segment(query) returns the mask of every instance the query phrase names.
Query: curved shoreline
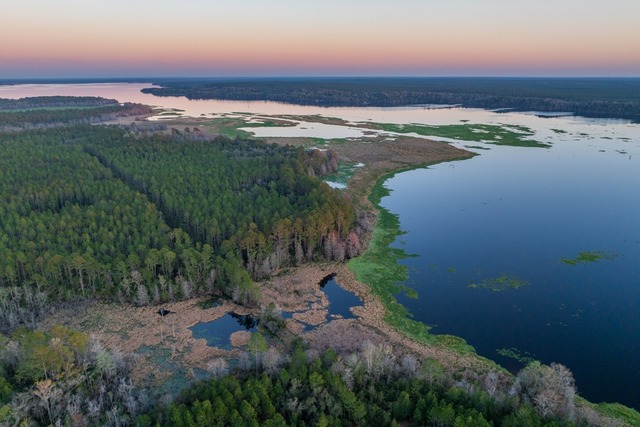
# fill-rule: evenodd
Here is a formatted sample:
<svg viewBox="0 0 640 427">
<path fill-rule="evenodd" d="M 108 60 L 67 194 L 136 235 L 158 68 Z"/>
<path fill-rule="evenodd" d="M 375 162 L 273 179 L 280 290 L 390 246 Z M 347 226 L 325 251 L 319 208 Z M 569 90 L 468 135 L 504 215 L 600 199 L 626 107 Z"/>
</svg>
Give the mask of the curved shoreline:
<svg viewBox="0 0 640 427">
<path fill-rule="evenodd" d="M 397 223 L 397 217 L 379 206 L 380 199 L 385 195 L 384 181 L 404 171 L 450 161 L 458 161 L 473 157 L 474 153 L 454 147 L 448 144 L 419 138 L 399 137 L 390 143 L 379 137 L 364 137 L 344 144 L 332 144 L 330 148 L 336 150 L 342 159 L 365 164 L 352 178 L 345 193 L 352 198 L 354 205 L 375 211 L 377 221 L 364 253 L 350 262 L 313 264 L 295 268 L 262 284 L 265 305 L 272 301 L 287 309 L 307 301 L 312 293 L 321 292 L 316 285 L 327 274 L 335 272 L 337 282 L 341 287 L 358 295 L 365 305 L 353 310 L 358 318 L 342 321 L 349 325 L 361 325 L 375 332 L 395 348 L 427 358 L 436 359 L 453 372 L 470 370 L 481 375 L 491 370 L 512 377 L 506 370 L 492 361 L 476 354 L 470 346 L 460 338 L 447 335 L 430 335 L 426 326 L 407 317 L 406 309 L 393 296 L 397 280 L 377 286 L 374 279 L 364 277 L 352 266 L 367 256 L 374 245 L 387 251 L 398 251 L 388 246 L 401 231 Z M 141 381 L 161 381 L 169 375 L 153 367 L 156 356 L 150 356 L 148 349 L 162 350 L 174 366 L 182 366 L 188 378 L 195 379 L 194 369 L 201 369 L 213 357 L 238 357 L 240 349 L 224 350 L 208 346 L 204 339 L 195 339 L 189 328 L 198 322 L 215 320 L 231 310 L 245 315 L 255 311 L 227 303 L 219 307 L 204 310 L 196 305 L 200 299 L 166 304 L 167 309 L 180 313 L 179 317 L 163 319 L 157 315 L 157 307 L 132 308 L 95 303 L 83 315 L 76 312 L 53 316 L 46 322 L 62 323 L 97 334 L 107 344 L 126 352 L 133 352 L 147 361 L 135 376 Z M 267 138 L 267 142 L 308 146 L 309 140 L 303 138 Z M 88 326 L 96 313 L 105 316 L 100 325 Z M 381 265 L 388 270 L 390 263 Z"/>
</svg>

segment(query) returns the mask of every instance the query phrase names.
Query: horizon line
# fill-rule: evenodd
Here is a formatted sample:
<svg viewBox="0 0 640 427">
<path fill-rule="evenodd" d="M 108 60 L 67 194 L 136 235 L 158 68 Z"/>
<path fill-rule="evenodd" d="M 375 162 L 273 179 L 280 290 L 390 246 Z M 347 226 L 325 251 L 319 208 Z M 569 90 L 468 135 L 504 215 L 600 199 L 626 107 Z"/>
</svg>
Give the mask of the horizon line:
<svg viewBox="0 0 640 427">
<path fill-rule="evenodd" d="M 113 76 L 105 77 L 88 76 L 50 77 L 0 77 L 0 82 L 31 82 L 54 81 L 95 81 L 110 82 L 135 81 L 174 80 L 282 80 L 286 79 L 305 80 L 340 79 L 523 79 L 560 79 L 564 80 L 571 79 L 640 79 L 640 75 L 636 76 L 613 76 L 607 75 L 591 76 L 577 75 L 573 76 L 559 75 L 437 75 L 430 76 L 418 75 L 278 75 L 222 76 L 192 76 L 177 75 L 173 76 L 127 76 L 117 77 Z"/>
</svg>

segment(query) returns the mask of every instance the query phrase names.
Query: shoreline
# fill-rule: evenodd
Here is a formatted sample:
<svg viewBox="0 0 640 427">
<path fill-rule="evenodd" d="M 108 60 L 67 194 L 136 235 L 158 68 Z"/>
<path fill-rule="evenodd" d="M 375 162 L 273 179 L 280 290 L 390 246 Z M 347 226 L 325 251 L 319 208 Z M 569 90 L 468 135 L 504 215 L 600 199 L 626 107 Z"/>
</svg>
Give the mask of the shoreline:
<svg viewBox="0 0 640 427">
<path fill-rule="evenodd" d="M 65 309 L 43 320 L 43 325 L 64 324 L 94 335 L 106 345 L 115 347 L 124 352 L 136 353 L 155 346 L 169 351 L 169 358 L 180 362 L 190 369 L 203 368 L 207 360 L 213 357 L 237 357 L 238 349 L 227 350 L 208 346 L 205 339 L 195 339 L 189 328 L 198 323 L 216 320 L 231 311 L 240 314 L 257 314 L 259 310 L 251 309 L 226 301 L 221 306 L 204 309 L 197 304 L 207 298 L 198 298 L 161 305 L 161 307 L 180 314 L 161 317 L 157 314 L 158 307 L 121 307 L 115 304 L 93 302 L 86 305 L 82 314 Z M 336 280 L 340 287 L 357 295 L 366 304 L 353 310 L 356 318 L 346 322 L 356 322 L 379 333 L 387 340 L 423 357 L 428 357 L 485 370 L 494 363 L 477 356 L 461 355 L 441 344 L 428 348 L 396 329 L 385 320 L 387 312 L 384 304 L 369 285 L 360 281 L 346 262 L 338 262 L 311 264 L 285 269 L 285 273 L 270 278 L 259 284 L 263 292 L 262 306 L 274 303 L 283 310 L 296 311 L 315 304 L 315 309 L 323 310 L 328 302 L 317 284 L 327 275 L 336 273 Z M 345 193 L 355 205 L 375 213 L 378 221 L 380 213 L 370 197 L 376 185 L 396 173 L 437 163 L 471 158 L 477 154 L 441 142 L 407 136 L 399 136 L 391 144 L 386 138 L 366 136 L 340 144 L 327 144 L 327 148 L 335 150 L 342 160 L 364 164 L 351 178 Z M 266 142 L 284 145 L 305 146 L 310 143 L 309 138 L 263 138 Z M 204 125 L 209 120 L 197 118 L 177 119 L 166 122 L 167 126 Z M 147 378 L 150 372 L 148 367 L 140 370 L 138 378 Z M 290 329 L 297 334 L 303 332 L 288 321 Z M 364 241 L 368 248 L 371 235 Z M 140 124 L 156 122 L 136 121 Z"/>
<path fill-rule="evenodd" d="M 289 272 L 272 278 L 263 283 L 264 303 L 274 302 L 286 309 L 309 303 L 311 294 L 323 293 L 316 286 L 320 279 L 334 272 L 339 286 L 358 295 L 365 305 L 352 310 L 358 318 L 337 322 L 346 325 L 360 325 L 376 333 L 395 348 L 439 361 L 448 369 L 458 372 L 470 370 L 481 375 L 492 369 L 510 377 L 510 373 L 496 363 L 473 352 L 456 350 L 455 345 L 466 344 L 461 338 L 444 335 L 430 335 L 434 341 L 417 338 L 400 326 L 389 322 L 389 309 L 385 306 L 383 294 L 376 292 L 372 283 L 359 277 L 348 262 L 312 264 L 289 268 Z M 91 330 L 103 338 L 105 344 L 136 354 L 146 360 L 145 367 L 137 372 L 136 379 L 163 383 L 167 376 L 153 368 L 154 359 L 146 353 L 146 348 L 156 346 L 169 351 L 168 358 L 173 364 L 185 371 L 188 378 L 197 379 L 195 369 L 202 369 L 211 358 L 219 357 L 234 358 L 242 352 L 237 347 L 227 350 L 208 346 L 204 339 L 195 339 L 189 328 L 199 322 L 216 320 L 231 311 L 241 314 L 255 314 L 257 310 L 250 310 L 228 302 L 219 307 L 203 309 L 196 304 L 204 299 L 200 298 L 163 305 L 168 309 L 181 313 L 179 320 L 159 318 L 157 311 L 158 307 L 121 307 L 114 304 L 93 303 L 91 308 L 100 307 L 98 313 L 113 312 L 113 317 L 105 316 L 110 327 L 117 323 L 119 328 L 86 328 L 87 319 L 75 319 L 69 323 L 81 326 L 80 330 Z M 350 180 L 345 194 L 352 198 L 353 204 L 376 212 L 376 225 L 371 237 L 377 232 L 385 214 L 378 204 L 384 181 L 397 173 L 442 162 L 458 161 L 473 157 L 474 153 L 453 147 L 449 144 L 420 138 L 399 136 L 391 143 L 380 137 L 365 136 L 337 144 L 327 140 L 325 147 L 333 149 L 340 155 L 341 160 L 363 163 Z M 312 138 L 260 138 L 268 142 L 289 145 L 308 146 Z M 306 299 L 283 302 L 283 286 L 298 290 L 302 288 Z M 365 252 L 355 259 L 362 258 L 371 248 L 371 239 L 367 239 Z M 171 127 L 181 120 L 177 119 L 166 124 Z M 331 320 L 321 324 L 320 328 L 337 321 Z M 309 336 L 299 329 L 293 331 L 304 336 Z M 190 119 L 189 124 L 199 123 L 199 119 Z M 397 303 L 394 298 L 387 303 Z M 407 321 L 415 322 L 403 315 Z M 67 316 L 74 317 L 70 312 Z"/>
</svg>

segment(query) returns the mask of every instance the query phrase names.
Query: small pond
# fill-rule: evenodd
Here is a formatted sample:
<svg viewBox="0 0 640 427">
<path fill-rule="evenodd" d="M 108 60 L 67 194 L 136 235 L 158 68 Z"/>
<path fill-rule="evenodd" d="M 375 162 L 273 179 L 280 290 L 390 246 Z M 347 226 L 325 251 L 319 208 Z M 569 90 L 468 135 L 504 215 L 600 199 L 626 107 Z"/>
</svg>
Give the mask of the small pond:
<svg viewBox="0 0 640 427">
<path fill-rule="evenodd" d="M 190 328 L 195 339 L 206 339 L 208 345 L 230 350 L 231 346 L 230 336 L 236 332 L 243 331 L 256 332 L 259 322 L 259 318 L 251 315 L 240 315 L 230 311 L 221 318 L 207 322 L 201 322 Z M 329 301 L 328 312 L 325 322 L 337 318 L 351 319 L 356 317 L 349 308 L 362 305 L 361 299 L 354 294 L 341 288 L 335 281 L 335 274 L 331 274 L 323 279 L 319 284 Z M 281 316 L 285 319 L 293 319 L 293 315 L 297 313 L 304 313 L 304 311 L 283 311 Z M 295 320 L 303 325 L 305 333 L 312 330 L 318 325 L 311 324 Z M 314 302 L 309 303 L 307 309 L 311 309 Z"/>
<path fill-rule="evenodd" d="M 230 337 L 234 332 L 244 331 L 255 332 L 259 323 L 259 319 L 250 315 L 241 315 L 231 312 L 225 315 L 221 318 L 208 322 L 201 322 L 190 328 L 195 339 L 206 339 L 208 345 L 227 349 L 231 349 Z"/>
</svg>

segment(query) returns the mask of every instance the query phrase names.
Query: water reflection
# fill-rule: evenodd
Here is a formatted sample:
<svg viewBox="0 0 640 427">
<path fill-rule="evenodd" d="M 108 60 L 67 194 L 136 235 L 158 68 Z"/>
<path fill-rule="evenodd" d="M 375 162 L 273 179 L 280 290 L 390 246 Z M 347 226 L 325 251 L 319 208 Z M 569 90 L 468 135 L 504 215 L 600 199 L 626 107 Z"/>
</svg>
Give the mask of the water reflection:
<svg viewBox="0 0 640 427">
<path fill-rule="evenodd" d="M 225 314 L 222 318 L 207 322 L 201 322 L 194 325 L 191 329 L 194 338 L 199 339 L 205 339 L 208 345 L 223 348 L 229 350 L 231 349 L 231 344 L 230 337 L 233 333 L 241 331 L 247 331 L 252 332 L 256 331 L 260 320 L 255 317 L 250 315 L 241 315 L 232 312 Z"/>
<path fill-rule="evenodd" d="M 227 349 L 231 349 L 230 335 L 236 332 L 243 331 L 255 332 L 259 324 L 259 318 L 251 315 L 240 315 L 233 312 L 229 312 L 219 319 L 207 322 L 201 322 L 190 328 L 195 339 L 206 339 L 208 345 Z M 362 301 L 354 294 L 341 288 L 335 281 L 335 273 L 325 277 L 319 284 L 329 301 L 327 309 L 327 315 L 324 322 L 334 318 L 354 318 L 355 316 L 351 310 L 351 307 L 362 305 Z M 303 314 L 306 310 L 297 312 L 285 311 L 281 313 L 284 319 L 296 319 L 295 313 Z M 307 332 L 312 330 L 317 326 L 300 320 L 295 320 L 303 325 L 303 331 Z M 307 310 L 311 309 L 313 303 L 309 303 Z"/>
</svg>

